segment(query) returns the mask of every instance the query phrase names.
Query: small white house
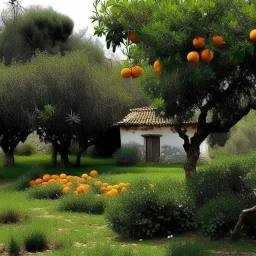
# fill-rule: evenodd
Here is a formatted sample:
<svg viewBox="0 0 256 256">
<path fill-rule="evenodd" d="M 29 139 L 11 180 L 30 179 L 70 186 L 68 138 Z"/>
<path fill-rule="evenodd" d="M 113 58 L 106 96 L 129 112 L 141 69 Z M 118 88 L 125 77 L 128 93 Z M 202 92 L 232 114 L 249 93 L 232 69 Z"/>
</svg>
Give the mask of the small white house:
<svg viewBox="0 0 256 256">
<path fill-rule="evenodd" d="M 140 145 L 140 149 L 142 153 L 143 160 L 147 162 L 158 162 L 167 163 L 184 161 L 186 154 L 183 148 L 184 141 L 180 138 L 178 134 L 174 129 L 174 124 L 169 121 L 168 119 L 159 117 L 155 112 L 154 108 L 145 107 L 141 108 L 131 109 L 129 114 L 121 121 L 116 124 L 120 127 L 121 146 L 128 143 L 136 143 Z M 184 123 L 184 126 L 187 130 L 187 135 L 191 138 L 196 130 L 197 124 L 198 123 L 190 122 L 188 123 Z M 207 143 L 205 140 L 200 147 L 200 160 L 207 159 L 208 153 L 208 148 Z"/>
</svg>

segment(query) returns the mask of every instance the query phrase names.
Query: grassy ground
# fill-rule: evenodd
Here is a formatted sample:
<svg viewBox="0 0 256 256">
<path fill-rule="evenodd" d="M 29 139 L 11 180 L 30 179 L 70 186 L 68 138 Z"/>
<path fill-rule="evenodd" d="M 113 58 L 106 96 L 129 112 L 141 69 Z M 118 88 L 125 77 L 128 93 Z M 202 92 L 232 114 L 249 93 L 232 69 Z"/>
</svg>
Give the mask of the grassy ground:
<svg viewBox="0 0 256 256">
<path fill-rule="evenodd" d="M 255 242 L 246 240 L 233 244 L 227 240 L 211 241 L 197 234 L 188 234 L 185 236 L 179 236 L 171 238 L 164 238 L 155 240 L 122 240 L 108 227 L 103 215 L 91 215 L 80 213 L 65 213 L 58 210 L 60 200 L 41 200 L 29 199 L 27 192 L 16 192 L 11 187 L 0 190 L 0 212 L 7 208 L 13 208 L 27 213 L 31 218 L 19 224 L 6 225 L 0 223 L 0 255 L 4 255 L 1 249 L 9 243 L 11 236 L 21 241 L 26 234 L 32 230 L 44 230 L 52 246 L 61 245 L 61 249 L 45 251 L 46 255 L 62 256 L 85 255 L 101 255 L 105 256 L 110 255 L 148 255 L 165 256 L 165 248 L 169 243 L 177 241 L 196 240 L 203 244 L 207 250 L 222 251 L 221 255 L 230 255 L 231 250 L 238 253 L 234 255 L 243 255 L 238 252 L 251 252 L 255 251 Z M 64 172 L 73 175 L 87 173 L 92 169 L 96 169 L 100 174 L 102 180 L 117 182 L 131 182 L 135 179 L 142 177 L 147 178 L 153 182 L 168 177 L 173 179 L 173 181 L 184 181 L 184 173 L 182 164 L 177 164 L 162 166 L 115 167 L 111 159 L 93 159 L 83 158 L 82 163 L 82 167 L 65 169 L 61 168 L 52 168 L 49 164 L 50 156 L 48 155 L 30 157 L 16 157 L 16 163 L 15 167 L 7 169 L 0 166 L 0 174 L 2 179 L 2 183 L 13 181 L 19 176 L 27 172 L 31 167 L 39 164 L 43 166 L 45 173 L 56 174 Z M 128 253 L 132 250 L 132 254 Z"/>
</svg>

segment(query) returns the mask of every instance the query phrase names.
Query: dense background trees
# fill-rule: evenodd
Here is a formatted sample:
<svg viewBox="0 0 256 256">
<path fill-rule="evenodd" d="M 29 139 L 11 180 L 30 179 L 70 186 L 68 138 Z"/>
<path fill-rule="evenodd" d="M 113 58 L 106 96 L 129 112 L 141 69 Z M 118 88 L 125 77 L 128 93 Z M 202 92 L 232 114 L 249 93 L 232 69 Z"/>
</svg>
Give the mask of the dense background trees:
<svg viewBox="0 0 256 256">
<path fill-rule="evenodd" d="M 29 134 L 35 130 L 42 141 L 53 144 L 52 164 L 57 165 L 57 154 L 60 153 L 62 165 L 69 166 L 68 154 L 71 141 L 77 141 L 79 145 L 79 150 L 77 157 L 76 165 L 79 166 L 82 153 L 110 128 L 114 123 L 120 120 L 129 108 L 143 106 L 148 103 L 148 99 L 136 85 L 136 81 L 124 81 L 120 76 L 120 70 L 116 67 L 111 67 L 106 59 L 101 45 L 93 40 L 77 34 L 72 35 L 73 21 L 67 17 L 49 9 L 34 8 L 19 16 L 8 19 L 0 36 L 0 54 L 2 58 L 0 69 L 1 78 L 0 83 L 0 144 L 5 154 L 5 165 L 14 165 L 14 149 L 20 141 L 24 142 Z"/>
<path fill-rule="evenodd" d="M 107 46 L 114 49 L 123 43 L 128 47 L 128 56 L 130 60 L 145 61 L 152 65 L 156 60 L 160 61 L 160 75 L 162 89 L 161 93 L 164 103 L 165 114 L 175 120 L 177 124 L 187 121 L 198 111 L 198 128 L 193 137 L 189 138 L 181 125 L 177 125 L 176 130 L 184 141 L 184 148 L 187 154 L 185 165 L 186 176 L 193 176 L 196 171 L 196 165 L 200 152 L 199 145 L 212 133 L 225 133 L 252 109 L 256 109 L 256 103 L 255 99 L 256 89 L 255 85 L 256 77 L 255 37 L 249 37 L 250 32 L 256 28 L 256 5 L 253 1 L 219 0 L 207 1 L 199 0 L 171 1 L 161 0 L 156 1 L 148 0 L 113 0 L 103 1 L 97 0 L 95 6 L 95 13 L 91 20 L 99 22 L 95 29 L 95 34 L 99 36 L 105 34 Z M 137 42 L 131 46 L 127 37 L 132 33 L 137 36 Z M 200 47 L 192 42 L 195 38 L 203 41 L 203 45 Z M 193 58 L 188 60 L 188 55 L 191 51 Z M 217 42 L 212 39 L 218 35 Z"/>
</svg>

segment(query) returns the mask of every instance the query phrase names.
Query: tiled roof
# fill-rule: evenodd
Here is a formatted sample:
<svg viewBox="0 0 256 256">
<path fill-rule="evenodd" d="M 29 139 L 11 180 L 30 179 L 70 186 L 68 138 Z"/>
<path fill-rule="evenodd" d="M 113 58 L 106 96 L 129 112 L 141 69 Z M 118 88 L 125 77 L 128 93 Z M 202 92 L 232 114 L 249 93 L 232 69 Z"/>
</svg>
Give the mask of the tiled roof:
<svg viewBox="0 0 256 256">
<path fill-rule="evenodd" d="M 142 107 L 144 108 L 140 108 L 130 109 L 130 114 L 126 115 L 124 119 L 116 124 L 116 126 L 173 126 L 174 124 L 173 122 L 166 118 L 161 117 L 157 115 L 155 111 L 157 109 L 148 107 Z M 186 122 L 186 124 L 195 124 L 195 122 Z"/>
</svg>

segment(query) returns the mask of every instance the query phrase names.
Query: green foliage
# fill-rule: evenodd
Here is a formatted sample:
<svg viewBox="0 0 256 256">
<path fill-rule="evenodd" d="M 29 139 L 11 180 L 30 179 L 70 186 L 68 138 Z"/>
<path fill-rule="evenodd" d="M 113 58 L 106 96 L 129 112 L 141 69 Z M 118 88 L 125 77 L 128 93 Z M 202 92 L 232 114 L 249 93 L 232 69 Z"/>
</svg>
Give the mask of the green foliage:
<svg viewBox="0 0 256 256">
<path fill-rule="evenodd" d="M 28 190 L 28 194 L 29 198 L 38 199 L 58 199 L 62 194 L 62 186 L 59 184 L 48 184 L 46 185 L 34 185 L 30 188 Z"/>
<path fill-rule="evenodd" d="M 30 170 L 24 174 L 19 177 L 15 182 L 14 187 L 16 190 L 21 191 L 26 189 L 30 187 L 29 183 L 32 179 L 33 180 L 37 179 L 38 177 L 42 177 L 44 171 L 42 166 L 40 165 L 34 164 L 36 165 L 32 166 Z"/>
<path fill-rule="evenodd" d="M 195 220 L 199 226 L 202 233 L 212 238 L 218 238 L 226 235 L 230 235 L 229 233 L 235 226 L 239 216 L 242 210 L 249 208 L 256 203 L 256 199 L 254 195 L 254 197 L 239 197 L 232 195 L 224 195 L 214 198 L 208 202 L 197 212 L 195 216 Z"/>
<path fill-rule="evenodd" d="M 178 241 L 174 241 L 167 247 L 167 251 L 166 256 L 207 256 L 211 255 L 202 248 L 202 245 L 197 242 L 188 241 L 184 242 Z"/>
<path fill-rule="evenodd" d="M 20 246 L 18 242 L 12 237 L 11 237 L 8 247 L 8 251 L 9 255 L 14 256 L 16 256 L 20 255 Z"/>
<path fill-rule="evenodd" d="M 0 37 L 1 48 L 0 55 L 5 59 L 5 64 L 9 65 L 13 60 L 25 62 L 33 56 L 37 50 L 42 51 L 46 51 L 52 54 L 55 54 L 59 52 L 63 52 L 67 49 L 66 43 L 73 30 L 73 21 L 68 17 L 56 12 L 51 9 L 34 8 L 29 10 L 23 15 L 18 16 L 14 19 L 10 19 L 6 24 Z"/>
<path fill-rule="evenodd" d="M 194 179 L 188 180 L 186 185 L 189 192 L 194 199 L 196 206 L 201 206 L 208 201 L 217 197 L 223 194 L 227 193 L 235 195 L 251 195 L 255 187 L 250 183 L 248 181 L 246 177 L 249 172 L 254 169 L 255 162 L 254 157 L 255 153 L 254 155 L 235 158 L 230 159 L 228 158 L 208 165 L 200 172 L 197 175 Z"/>
<path fill-rule="evenodd" d="M 82 193 L 78 195 L 71 195 L 67 196 L 62 199 L 59 207 L 60 211 L 82 212 L 84 213 L 93 214 L 102 214 L 104 211 L 106 200 L 102 197 L 96 197 L 95 194 L 89 193 Z"/>
<path fill-rule="evenodd" d="M 19 144 L 18 145 L 15 150 L 15 154 L 17 155 L 24 156 L 28 156 L 32 155 L 36 153 L 36 146 L 34 144 L 27 142 L 23 142 L 25 143 Z"/>
<path fill-rule="evenodd" d="M 141 153 L 139 147 L 139 145 L 135 143 L 130 143 L 128 144 L 123 144 L 120 149 L 117 150 L 115 154 L 114 152 L 113 158 L 117 166 L 132 166 L 138 164 L 141 160 Z"/>
<path fill-rule="evenodd" d="M 0 223 L 5 224 L 14 224 L 23 220 L 26 220 L 28 217 L 25 213 L 21 212 L 18 210 L 12 208 L 8 208 L 4 210 L 0 213 Z"/>
<path fill-rule="evenodd" d="M 128 192 L 122 193 L 108 204 L 106 210 L 106 218 L 110 227 L 121 237 L 138 239 L 139 238 L 164 237 L 173 234 L 182 233 L 193 228 L 194 224 L 192 220 L 193 212 L 194 212 L 192 204 L 187 198 L 175 197 L 175 195 L 179 189 L 180 184 L 174 184 L 173 182 L 170 188 L 170 181 L 167 180 L 164 182 L 156 184 L 154 189 L 149 187 L 149 182 L 140 180 L 136 182 L 130 187 Z"/>
<path fill-rule="evenodd" d="M 48 249 L 48 242 L 45 233 L 41 231 L 30 231 L 32 232 L 27 233 L 24 238 L 24 243 L 25 249 L 29 252 L 41 252 Z"/>
</svg>

